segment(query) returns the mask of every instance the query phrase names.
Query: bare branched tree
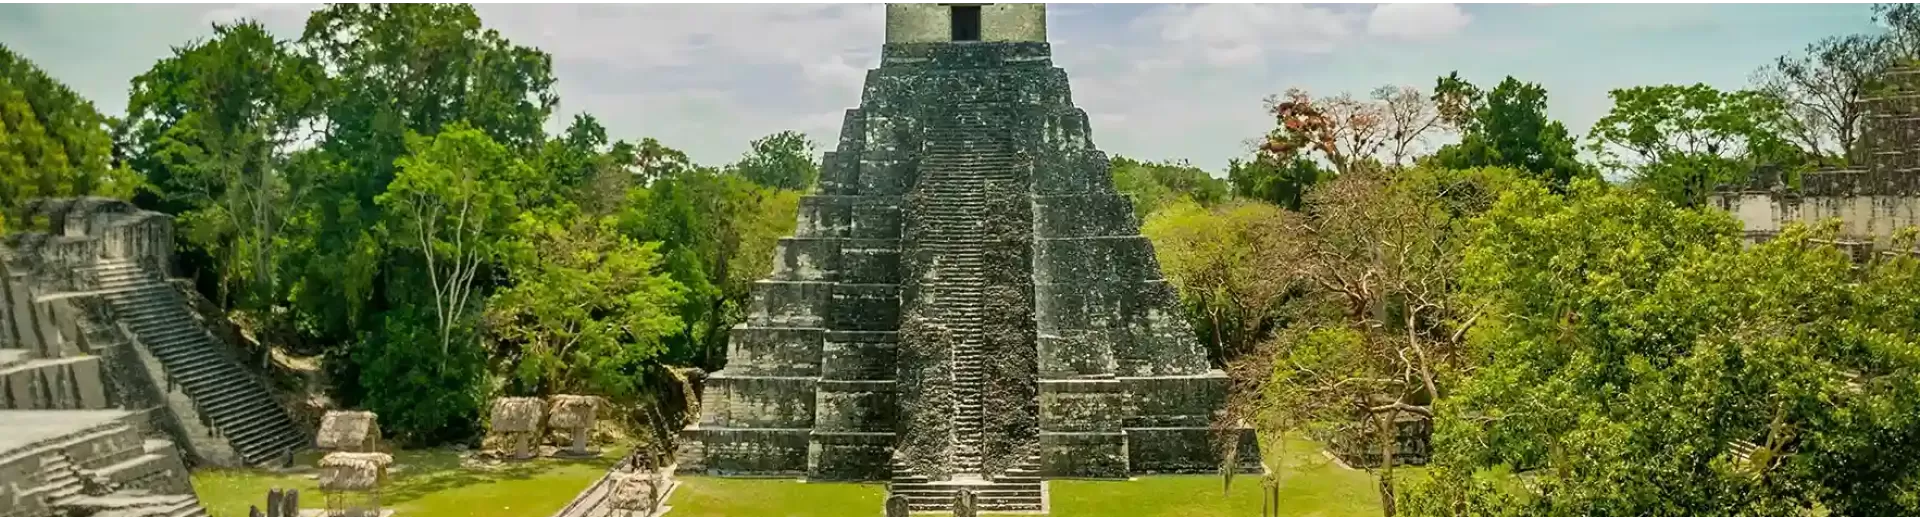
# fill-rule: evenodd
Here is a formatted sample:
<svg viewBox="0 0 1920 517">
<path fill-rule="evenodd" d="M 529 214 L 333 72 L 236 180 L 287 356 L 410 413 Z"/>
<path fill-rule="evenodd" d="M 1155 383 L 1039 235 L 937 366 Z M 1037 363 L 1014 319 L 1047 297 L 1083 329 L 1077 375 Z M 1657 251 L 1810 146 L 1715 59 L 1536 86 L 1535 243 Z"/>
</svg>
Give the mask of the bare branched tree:
<svg viewBox="0 0 1920 517">
<path fill-rule="evenodd" d="M 1386 126 L 1386 138 L 1384 147 L 1387 164 L 1396 167 L 1404 166 L 1416 151 L 1427 142 L 1428 138 L 1445 129 L 1440 110 L 1431 96 L 1415 87 L 1386 85 L 1375 89 L 1370 97 L 1381 106 Z"/>
<path fill-rule="evenodd" d="M 1802 54 L 1778 57 L 1773 64 L 1756 72 L 1754 80 L 1756 90 L 1775 97 L 1786 107 L 1789 119 L 1786 130 L 1789 139 L 1802 148 L 1817 155 L 1846 163 L 1856 148 L 1864 110 L 1859 101 L 1871 90 L 1876 80 L 1889 67 L 1888 50 L 1892 47 L 1885 38 L 1873 34 L 1830 37 L 1809 45 Z"/>
</svg>

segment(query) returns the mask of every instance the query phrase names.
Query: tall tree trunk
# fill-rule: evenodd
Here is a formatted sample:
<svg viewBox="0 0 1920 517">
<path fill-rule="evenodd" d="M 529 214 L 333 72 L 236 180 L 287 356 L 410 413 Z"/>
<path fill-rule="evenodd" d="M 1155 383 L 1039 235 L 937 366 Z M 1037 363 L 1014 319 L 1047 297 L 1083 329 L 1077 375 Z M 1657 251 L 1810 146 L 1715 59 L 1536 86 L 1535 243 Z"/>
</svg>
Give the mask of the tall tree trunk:
<svg viewBox="0 0 1920 517">
<path fill-rule="evenodd" d="M 1226 353 L 1222 336 L 1220 319 L 1217 308 L 1210 307 L 1208 311 L 1209 323 L 1211 330 L 1213 344 L 1212 353 L 1217 354 L 1216 361 L 1224 365 Z"/>
<path fill-rule="evenodd" d="M 1393 517 L 1397 514 L 1393 473 L 1394 469 L 1395 435 L 1394 422 L 1397 418 L 1398 410 L 1390 409 L 1384 412 L 1375 414 L 1380 445 L 1381 470 L 1378 474 L 1379 489 L 1384 517 Z"/>
</svg>

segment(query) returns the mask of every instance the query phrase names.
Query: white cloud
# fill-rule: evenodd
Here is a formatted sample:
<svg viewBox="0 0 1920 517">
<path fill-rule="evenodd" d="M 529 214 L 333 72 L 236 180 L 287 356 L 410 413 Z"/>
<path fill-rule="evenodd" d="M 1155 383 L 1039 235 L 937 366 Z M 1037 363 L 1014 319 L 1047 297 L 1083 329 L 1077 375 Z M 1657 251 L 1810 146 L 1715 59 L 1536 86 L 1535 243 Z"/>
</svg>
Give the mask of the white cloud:
<svg viewBox="0 0 1920 517">
<path fill-rule="evenodd" d="M 1135 20 L 1134 27 L 1142 32 L 1156 32 L 1167 49 L 1217 67 L 1232 67 L 1252 64 L 1263 60 L 1268 52 L 1318 54 L 1330 52 L 1351 35 L 1353 21 L 1348 14 L 1325 7 L 1291 4 L 1264 5 L 1254 4 L 1168 5 L 1151 11 Z"/>
<path fill-rule="evenodd" d="M 878 5 L 741 5 L 719 4 L 687 5 L 654 4 L 638 5 L 578 4 L 499 5 L 483 4 L 476 7 L 488 24 L 522 44 L 533 44 L 554 55 L 587 60 L 598 60 L 639 68 L 678 66 L 804 65 L 852 55 L 874 55 L 883 37 L 883 12 Z"/>
<path fill-rule="evenodd" d="M 575 111 L 593 112 L 616 138 L 654 137 L 689 153 L 697 162 L 718 163 L 735 159 L 751 139 L 785 129 L 801 130 L 820 143 L 836 141 L 841 111 L 856 105 L 866 70 L 876 65 L 884 30 L 884 11 L 879 5 L 599 5 L 515 5 L 477 4 L 481 19 L 517 44 L 534 46 L 554 56 L 558 90 L 564 104 L 558 120 L 567 120 Z"/>
<path fill-rule="evenodd" d="M 1367 20 L 1367 32 L 1372 35 L 1412 41 L 1433 40 L 1455 35 L 1468 25 L 1472 18 L 1454 4 L 1435 3 L 1431 4 L 1379 4 L 1371 11 Z"/>
</svg>

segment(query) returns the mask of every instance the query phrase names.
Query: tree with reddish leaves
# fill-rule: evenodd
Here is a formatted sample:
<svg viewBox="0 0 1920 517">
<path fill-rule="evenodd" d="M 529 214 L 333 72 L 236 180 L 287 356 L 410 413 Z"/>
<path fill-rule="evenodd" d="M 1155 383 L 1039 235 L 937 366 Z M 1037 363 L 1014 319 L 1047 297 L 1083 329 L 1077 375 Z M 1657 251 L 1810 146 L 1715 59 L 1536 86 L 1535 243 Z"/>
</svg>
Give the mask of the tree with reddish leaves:
<svg viewBox="0 0 1920 517">
<path fill-rule="evenodd" d="M 1268 108 L 1276 118 L 1277 126 L 1260 146 L 1260 154 L 1274 163 L 1286 163 L 1297 157 L 1317 153 L 1329 162 L 1338 173 L 1346 173 L 1358 165 L 1374 162 L 1373 155 L 1384 146 L 1389 135 L 1387 124 L 1388 116 L 1379 104 L 1356 99 L 1347 94 L 1316 99 L 1302 89 L 1290 88 L 1284 95 L 1268 99 Z"/>
</svg>

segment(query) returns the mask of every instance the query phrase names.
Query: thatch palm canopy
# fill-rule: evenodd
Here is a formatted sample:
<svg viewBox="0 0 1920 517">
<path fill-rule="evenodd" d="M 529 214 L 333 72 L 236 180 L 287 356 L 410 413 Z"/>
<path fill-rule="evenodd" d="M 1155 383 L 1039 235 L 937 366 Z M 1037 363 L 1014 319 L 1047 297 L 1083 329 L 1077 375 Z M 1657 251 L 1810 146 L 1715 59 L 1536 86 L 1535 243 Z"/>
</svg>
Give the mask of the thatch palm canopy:
<svg viewBox="0 0 1920 517">
<path fill-rule="evenodd" d="M 593 425 L 597 408 L 600 401 L 598 397 L 573 395 L 554 395 L 552 399 L 552 403 L 549 412 L 549 425 L 558 429 L 573 429 L 589 427 Z"/>
<path fill-rule="evenodd" d="M 385 477 L 387 466 L 392 463 L 391 455 L 381 453 L 365 453 L 338 452 L 328 454 L 320 460 L 319 486 L 321 490 L 331 492 L 360 492 L 371 491 L 378 488 Z"/>
<path fill-rule="evenodd" d="M 539 398 L 523 397 L 497 398 L 493 404 L 491 414 L 491 429 L 496 432 L 538 432 L 544 415 L 545 405 Z"/>
</svg>

